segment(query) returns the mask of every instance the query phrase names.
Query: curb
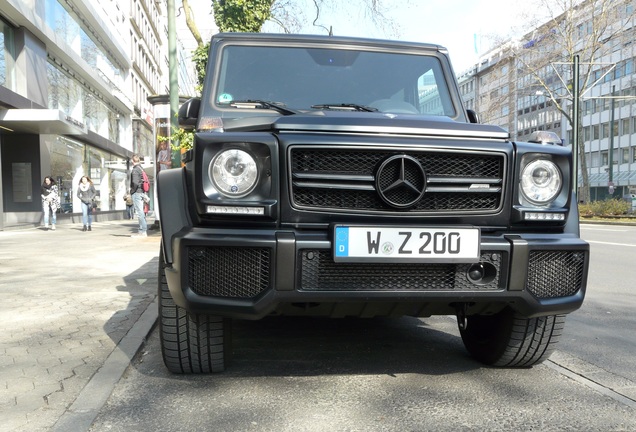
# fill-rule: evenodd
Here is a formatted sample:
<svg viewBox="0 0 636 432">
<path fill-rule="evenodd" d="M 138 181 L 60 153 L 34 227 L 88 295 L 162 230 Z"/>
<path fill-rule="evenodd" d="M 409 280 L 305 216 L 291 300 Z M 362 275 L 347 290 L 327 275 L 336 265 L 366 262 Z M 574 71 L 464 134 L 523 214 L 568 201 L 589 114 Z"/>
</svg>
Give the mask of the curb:
<svg viewBox="0 0 636 432">
<path fill-rule="evenodd" d="M 134 357 L 145 343 L 148 336 L 155 326 L 158 318 L 158 301 L 156 297 L 154 301 L 150 303 L 139 319 L 122 339 L 108 357 L 100 369 L 93 375 L 72 404 L 58 420 L 51 430 L 55 432 L 73 432 L 88 431 L 102 408 L 108 399 Z"/>
</svg>

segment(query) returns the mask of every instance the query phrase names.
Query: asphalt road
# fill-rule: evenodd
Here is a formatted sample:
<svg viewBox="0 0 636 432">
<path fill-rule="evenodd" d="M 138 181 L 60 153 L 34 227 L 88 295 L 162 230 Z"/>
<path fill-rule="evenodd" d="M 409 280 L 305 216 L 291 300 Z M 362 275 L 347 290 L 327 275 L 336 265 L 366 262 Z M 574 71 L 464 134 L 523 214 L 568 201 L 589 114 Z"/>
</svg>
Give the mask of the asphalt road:
<svg viewBox="0 0 636 432">
<path fill-rule="evenodd" d="M 452 317 L 357 320 L 271 318 L 257 322 L 236 322 L 234 328 L 234 358 L 231 366 L 224 374 L 199 376 L 170 375 L 162 364 L 156 328 L 116 387 L 89 430 L 94 431 L 160 431 L 195 430 L 226 431 L 466 431 L 480 430 L 499 431 L 519 430 L 636 431 L 636 382 L 634 356 L 634 319 L 633 264 L 636 227 L 604 227 L 584 225 L 581 235 L 592 243 L 592 262 L 587 299 L 582 309 L 569 316 L 563 341 L 550 360 L 531 369 L 510 370 L 482 367 L 467 356 Z"/>
<path fill-rule="evenodd" d="M 585 301 L 581 309 L 568 316 L 564 336 L 559 349 L 616 374 L 636 383 L 636 226 L 616 226 L 583 224 L 581 230 L 581 236 L 590 243 L 591 253 L 591 264 L 588 280 L 588 288 Z"/>
</svg>

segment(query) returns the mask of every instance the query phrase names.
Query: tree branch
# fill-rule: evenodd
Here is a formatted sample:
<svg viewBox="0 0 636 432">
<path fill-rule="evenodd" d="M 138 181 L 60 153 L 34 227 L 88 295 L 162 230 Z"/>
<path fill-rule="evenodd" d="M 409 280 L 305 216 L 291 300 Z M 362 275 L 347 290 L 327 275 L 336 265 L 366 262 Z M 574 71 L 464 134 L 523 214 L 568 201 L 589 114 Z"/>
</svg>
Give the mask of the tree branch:
<svg viewBox="0 0 636 432">
<path fill-rule="evenodd" d="M 182 3 L 185 16 L 186 24 L 191 33 L 195 40 L 198 46 L 202 46 L 204 42 L 203 41 L 195 21 L 192 16 L 192 12 L 191 8 L 189 4 L 189 0 L 182 0 Z"/>
</svg>

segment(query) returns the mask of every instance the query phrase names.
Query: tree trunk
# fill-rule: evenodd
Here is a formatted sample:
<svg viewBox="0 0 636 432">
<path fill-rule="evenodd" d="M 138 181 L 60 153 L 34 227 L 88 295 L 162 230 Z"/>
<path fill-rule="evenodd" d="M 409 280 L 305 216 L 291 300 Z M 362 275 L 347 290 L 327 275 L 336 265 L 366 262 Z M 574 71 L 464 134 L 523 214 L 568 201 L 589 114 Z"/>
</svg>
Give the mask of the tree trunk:
<svg viewBox="0 0 636 432">
<path fill-rule="evenodd" d="M 199 46 L 203 45 L 203 41 L 197 26 L 192 16 L 192 12 L 188 0 L 182 0 L 182 4 L 185 16 L 186 24 L 197 44 Z"/>
<path fill-rule="evenodd" d="M 590 195 L 589 176 L 587 168 L 587 161 L 585 155 L 585 142 L 581 138 L 583 135 L 583 126 L 579 121 L 579 130 L 578 134 L 579 138 L 578 153 L 579 168 L 581 173 L 582 179 L 582 183 L 579 185 L 577 193 L 579 193 L 578 200 L 586 203 L 590 203 Z M 578 172 L 574 172 L 573 175 L 578 176 Z"/>
</svg>

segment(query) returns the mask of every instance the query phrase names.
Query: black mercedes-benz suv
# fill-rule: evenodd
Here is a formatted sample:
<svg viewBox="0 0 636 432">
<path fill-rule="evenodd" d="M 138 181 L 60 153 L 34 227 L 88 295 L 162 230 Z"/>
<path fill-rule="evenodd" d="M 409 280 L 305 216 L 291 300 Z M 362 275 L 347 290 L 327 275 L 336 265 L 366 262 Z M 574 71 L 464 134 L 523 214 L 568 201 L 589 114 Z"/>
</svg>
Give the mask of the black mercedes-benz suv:
<svg viewBox="0 0 636 432">
<path fill-rule="evenodd" d="M 474 358 L 488 365 L 526 368 L 549 357 L 562 332 L 566 315 L 580 307 L 585 296 L 590 246 L 580 239 L 577 202 L 573 192 L 572 151 L 558 142 L 514 142 L 501 127 L 479 124 L 476 114 L 463 106 L 447 51 L 438 45 L 339 37 L 233 33 L 216 35 L 212 39 L 203 96 L 186 101 L 179 110 L 180 126 L 194 133 L 194 147 L 183 155 L 183 168 L 162 171 L 158 177 L 158 199 L 162 239 L 159 270 L 160 330 L 163 355 L 167 368 L 174 373 L 199 373 L 223 371 L 229 356 L 232 319 L 259 319 L 272 315 L 355 317 L 456 315 L 463 343 Z"/>
</svg>

